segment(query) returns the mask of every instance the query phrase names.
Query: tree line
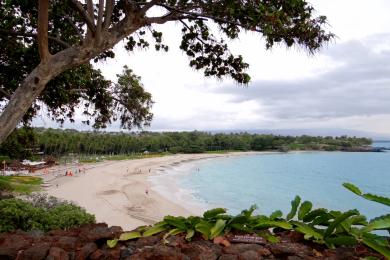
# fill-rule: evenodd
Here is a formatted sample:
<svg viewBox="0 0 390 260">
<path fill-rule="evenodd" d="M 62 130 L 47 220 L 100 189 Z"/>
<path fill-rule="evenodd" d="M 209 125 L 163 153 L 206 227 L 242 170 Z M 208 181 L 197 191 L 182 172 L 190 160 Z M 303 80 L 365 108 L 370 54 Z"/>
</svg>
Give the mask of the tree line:
<svg viewBox="0 0 390 260">
<path fill-rule="evenodd" d="M 91 155 L 111 155 L 141 153 L 147 152 L 152 153 L 195 153 L 227 151 L 258 151 L 277 150 L 281 151 L 296 150 L 322 150 L 331 151 L 371 144 L 372 140 L 367 138 L 349 137 L 345 136 L 335 137 L 328 136 L 324 137 L 303 135 L 299 136 L 286 136 L 266 134 L 251 134 L 246 132 L 236 133 L 216 133 L 196 131 L 188 132 L 132 132 L 128 133 L 120 132 L 84 132 L 71 129 L 20 128 L 15 131 L 9 137 L 0 147 L 0 155 L 21 159 L 37 154 L 49 155 L 57 157 L 70 154 Z"/>
</svg>

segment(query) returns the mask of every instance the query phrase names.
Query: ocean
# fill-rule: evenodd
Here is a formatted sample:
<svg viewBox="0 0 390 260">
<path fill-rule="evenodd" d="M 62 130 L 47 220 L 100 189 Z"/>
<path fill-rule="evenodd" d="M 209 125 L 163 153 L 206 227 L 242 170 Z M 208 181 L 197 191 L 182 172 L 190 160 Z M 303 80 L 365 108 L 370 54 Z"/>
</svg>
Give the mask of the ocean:
<svg viewBox="0 0 390 260">
<path fill-rule="evenodd" d="M 204 208 L 223 207 L 228 209 L 230 214 L 237 214 L 242 210 L 254 204 L 258 206 L 257 214 L 270 214 L 274 211 L 280 209 L 285 214 L 289 213 L 291 200 L 298 194 L 302 200 L 308 200 L 312 202 L 315 208 L 324 208 L 336 210 L 342 210 L 357 209 L 367 217 L 372 218 L 389 212 L 388 207 L 377 203 L 364 200 L 344 188 L 341 183 L 348 182 L 353 183 L 362 189 L 362 191 L 390 197 L 390 152 L 377 153 L 317 152 L 291 152 L 287 153 L 279 153 L 236 156 L 201 160 L 165 169 L 165 173 L 153 177 L 152 181 L 157 189 L 168 198 L 184 205 L 188 208 L 195 207 L 200 207 Z M 164 183 L 169 183 L 177 188 L 165 188 Z"/>
</svg>

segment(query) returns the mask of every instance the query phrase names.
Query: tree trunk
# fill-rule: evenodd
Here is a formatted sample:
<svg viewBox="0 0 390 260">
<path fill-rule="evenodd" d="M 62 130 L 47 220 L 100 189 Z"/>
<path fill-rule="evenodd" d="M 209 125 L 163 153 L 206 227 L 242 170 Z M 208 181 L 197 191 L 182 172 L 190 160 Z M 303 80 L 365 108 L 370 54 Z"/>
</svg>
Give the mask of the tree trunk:
<svg viewBox="0 0 390 260">
<path fill-rule="evenodd" d="M 12 95 L 10 100 L 6 106 L 0 117 L 0 144 L 5 141 L 15 128 L 36 99 L 44 89 L 47 83 L 61 73 L 71 68 L 87 62 L 102 52 L 115 46 L 118 42 L 134 32 L 141 27 L 145 26 L 145 21 L 136 17 L 132 17 L 133 19 L 127 17 L 115 28 L 109 32 L 105 32 L 101 35 L 103 41 L 100 46 L 91 46 L 91 45 L 76 47 L 71 47 L 59 52 L 54 55 L 50 55 L 47 59 L 39 64 L 25 79 Z"/>
<path fill-rule="evenodd" d="M 15 128 L 36 99 L 44 89 L 47 83 L 62 72 L 74 66 L 82 63 L 82 60 L 76 58 L 80 52 L 73 48 L 69 48 L 50 57 L 44 62 L 39 64 L 25 79 L 12 95 L 6 107 L 0 117 L 0 144 L 4 141 Z"/>
</svg>

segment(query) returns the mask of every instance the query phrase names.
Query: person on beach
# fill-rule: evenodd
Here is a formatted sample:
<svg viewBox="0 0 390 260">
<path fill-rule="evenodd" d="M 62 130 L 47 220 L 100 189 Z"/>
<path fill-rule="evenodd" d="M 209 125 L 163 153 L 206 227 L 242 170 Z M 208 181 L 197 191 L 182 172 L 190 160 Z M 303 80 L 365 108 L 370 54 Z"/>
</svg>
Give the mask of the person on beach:
<svg viewBox="0 0 390 260">
<path fill-rule="evenodd" d="M 149 193 L 148 189 L 145 189 L 145 190 L 146 195 L 150 194 Z"/>
</svg>

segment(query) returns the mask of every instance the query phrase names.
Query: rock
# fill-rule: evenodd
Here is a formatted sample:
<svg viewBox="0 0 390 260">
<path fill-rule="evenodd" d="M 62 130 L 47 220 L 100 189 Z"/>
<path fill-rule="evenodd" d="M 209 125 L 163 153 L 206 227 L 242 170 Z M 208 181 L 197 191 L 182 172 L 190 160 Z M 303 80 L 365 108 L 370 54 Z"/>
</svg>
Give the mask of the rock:
<svg viewBox="0 0 390 260">
<path fill-rule="evenodd" d="M 159 243 L 161 238 L 157 236 L 152 236 L 148 237 L 144 237 L 140 238 L 136 241 L 136 247 L 139 248 L 139 247 L 152 246 L 158 243 Z"/>
<path fill-rule="evenodd" d="M 264 247 L 260 245 L 256 244 L 233 244 L 229 247 L 223 248 L 222 251 L 226 254 L 231 254 L 238 255 L 241 253 L 248 251 L 253 251 L 264 250 Z"/>
<path fill-rule="evenodd" d="M 90 255 L 90 259 L 95 260 L 99 259 L 100 260 L 105 259 L 109 259 L 108 256 L 108 255 L 105 251 L 98 249 Z"/>
<path fill-rule="evenodd" d="M 109 255 L 109 259 L 120 259 L 121 255 L 121 249 L 118 247 L 117 247 L 113 249 L 109 249 L 108 251 Z"/>
<path fill-rule="evenodd" d="M 76 250 L 77 247 L 80 243 L 76 237 L 70 237 L 66 236 L 64 237 L 60 237 L 56 243 L 54 243 L 54 246 L 61 248 L 67 251 L 72 251 Z"/>
<path fill-rule="evenodd" d="M 164 245 L 157 245 L 159 246 L 149 247 L 145 247 L 135 254 L 129 257 L 128 259 L 133 260 L 186 260 L 190 260 L 190 258 L 180 252 L 180 249 L 176 248 L 169 247 Z"/>
<path fill-rule="evenodd" d="M 36 260 L 45 259 L 48 253 L 50 248 L 50 244 L 46 243 L 39 243 L 41 244 L 36 244 L 25 250 L 19 255 L 20 259 L 31 259 Z"/>
<path fill-rule="evenodd" d="M 129 248 L 121 248 L 120 251 L 120 257 L 121 259 L 125 259 L 125 258 L 129 257 L 134 254 L 134 250 L 132 248 L 128 247 Z"/>
<path fill-rule="evenodd" d="M 229 254 L 223 254 L 217 259 L 220 260 L 238 260 L 238 256 L 237 255 Z"/>
<path fill-rule="evenodd" d="M 93 252 L 97 250 L 98 248 L 96 244 L 92 242 L 89 242 L 80 249 L 76 254 L 78 259 L 85 259 L 90 256 Z"/>
<path fill-rule="evenodd" d="M 181 250 L 181 252 L 192 259 L 207 260 L 217 259 L 220 254 L 221 256 L 221 248 L 218 246 L 208 241 L 202 240 L 198 241 L 195 241 L 187 244 L 183 244 Z"/>
<path fill-rule="evenodd" d="M 15 259 L 19 251 L 22 250 L 26 249 L 31 246 L 33 240 L 26 235 L 19 234 L 13 233 L 15 234 L 3 234 L 0 238 L 0 259 Z"/>
<path fill-rule="evenodd" d="M 246 251 L 238 255 L 238 259 L 241 260 L 256 260 L 260 259 L 260 257 L 256 251 L 250 250 L 248 251 Z"/>
<path fill-rule="evenodd" d="M 106 239 L 113 239 L 117 234 L 118 229 L 116 227 L 112 229 L 108 228 L 107 224 L 103 223 L 98 223 L 100 224 L 90 225 L 85 225 L 80 228 L 81 232 L 79 233 L 80 237 L 88 241 L 92 241 L 95 242 L 99 240 Z"/>
<path fill-rule="evenodd" d="M 271 244 L 267 245 L 268 249 L 277 257 L 282 256 L 280 257 L 295 256 L 312 255 L 312 250 L 311 250 L 305 245 L 297 243 L 274 243 L 276 244 Z"/>
<path fill-rule="evenodd" d="M 69 257 L 67 252 L 61 248 L 55 247 L 51 247 L 49 251 L 49 253 L 47 257 L 46 256 L 46 260 L 69 260 Z"/>
</svg>

